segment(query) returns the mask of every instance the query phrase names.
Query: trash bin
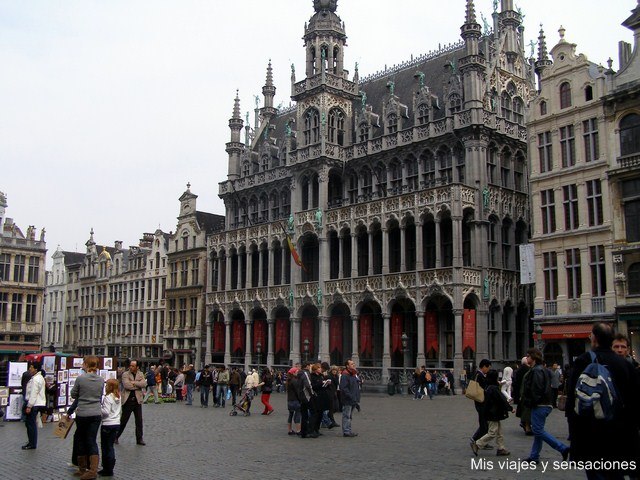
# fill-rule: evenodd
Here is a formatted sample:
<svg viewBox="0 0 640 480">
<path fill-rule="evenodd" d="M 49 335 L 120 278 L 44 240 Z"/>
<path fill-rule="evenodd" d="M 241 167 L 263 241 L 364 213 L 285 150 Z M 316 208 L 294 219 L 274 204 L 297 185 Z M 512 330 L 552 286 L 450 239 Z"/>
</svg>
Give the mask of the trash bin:
<svg viewBox="0 0 640 480">
<path fill-rule="evenodd" d="M 391 397 L 392 396 L 396 393 L 396 387 L 394 383 L 393 382 L 389 382 L 388 385 L 388 393 Z"/>
</svg>

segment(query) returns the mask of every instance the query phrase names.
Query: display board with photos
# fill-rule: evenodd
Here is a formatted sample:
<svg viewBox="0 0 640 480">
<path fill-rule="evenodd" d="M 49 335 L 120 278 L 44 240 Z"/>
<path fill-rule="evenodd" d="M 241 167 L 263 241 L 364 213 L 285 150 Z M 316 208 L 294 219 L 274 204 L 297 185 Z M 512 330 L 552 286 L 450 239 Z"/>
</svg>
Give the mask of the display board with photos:
<svg viewBox="0 0 640 480">
<path fill-rule="evenodd" d="M 85 357 L 67 356 L 53 353 L 43 353 L 28 355 L 25 362 L 8 362 L 7 386 L 0 386 L 0 406 L 6 410 L 5 420 L 20 420 L 23 403 L 23 395 L 21 382 L 23 373 L 27 371 L 29 361 L 37 360 L 41 362 L 46 383 L 49 387 L 56 385 L 50 390 L 52 397 L 52 403 L 58 414 L 65 411 L 74 402 L 70 395 L 77 378 L 84 373 L 82 369 Z M 113 357 L 99 357 L 98 373 L 105 381 L 110 378 L 117 378 L 117 359 Z"/>
</svg>

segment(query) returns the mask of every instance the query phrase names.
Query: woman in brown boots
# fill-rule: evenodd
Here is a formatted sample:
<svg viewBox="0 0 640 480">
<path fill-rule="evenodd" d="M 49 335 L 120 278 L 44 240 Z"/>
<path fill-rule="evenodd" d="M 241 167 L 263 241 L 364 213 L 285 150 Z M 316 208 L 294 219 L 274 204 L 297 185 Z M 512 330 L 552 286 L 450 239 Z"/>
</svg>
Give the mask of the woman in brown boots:
<svg viewBox="0 0 640 480">
<path fill-rule="evenodd" d="M 101 402 L 104 384 L 104 380 L 97 374 L 99 359 L 94 356 L 86 356 L 83 367 L 86 373 L 78 377 L 71 392 L 71 397 L 78 400 L 78 406 L 76 412 L 76 424 L 79 437 L 78 448 L 78 463 L 79 471 L 73 474 L 82 480 L 92 480 L 97 478 L 99 460 L 98 447 L 96 439 L 101 420 Z"/>
</svg>

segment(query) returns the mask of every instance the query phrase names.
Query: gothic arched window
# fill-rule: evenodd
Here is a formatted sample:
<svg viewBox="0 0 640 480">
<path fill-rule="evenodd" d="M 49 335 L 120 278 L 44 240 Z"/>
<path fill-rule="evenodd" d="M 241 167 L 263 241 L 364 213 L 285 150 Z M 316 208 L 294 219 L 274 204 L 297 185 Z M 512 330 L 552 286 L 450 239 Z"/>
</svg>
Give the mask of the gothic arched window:
<svg viewBox="0 0 640 480">
<path fill-rule="evenodd" d="M 331 143 L 335 143 L 339 145 L 344 145 L 345 137 L 345 118 L 344 114 L 341 109 L 336 108 L 332 108 L 329 113 L 328 132 L 328 141 Z"/>
<path fill-rule="evenodd" d="M 390 134 L 396 133 L 398 129 L 398 118 L 397 114 L 393 113 L 390 113 L 387 117 L 387 133 Z"/>
<path fill-rule="evenodd" d="M 320 121 L 319 114 L 318 110 L 314 108 L 310 108 L 306 113 L 304 117 L 304 127 L 303 134 L 305 145 L 313 144 L 319 142 L 320 136 Z"/>
</svg>

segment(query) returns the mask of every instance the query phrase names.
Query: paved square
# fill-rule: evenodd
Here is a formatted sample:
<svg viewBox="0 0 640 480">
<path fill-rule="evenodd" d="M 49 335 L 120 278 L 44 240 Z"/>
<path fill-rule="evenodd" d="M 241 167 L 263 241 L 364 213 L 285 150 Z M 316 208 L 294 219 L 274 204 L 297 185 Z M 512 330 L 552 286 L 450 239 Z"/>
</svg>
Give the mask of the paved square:
<svg viewBox="0 0 640 480">
<path fill-rule="evenodd" d="M 364 393 L 362 400 L 362 411 L 354 415 L 353 430 L 359 433 L 358 438 L 343 438 L 339 429 L 322 429 L 323 436 L 317 439 L 302 439 L 286 435 L 286 394 L 272 394 L 273 416 L 262 416 L 259 397 L 254 400 L 250 417 L 229 417 L 230 408 L 200 408 L 197 395 L 191 407 L 182 404 L 144 405 L 143 410 L 146 447 L 135 445 L 133 417 L 116 448 L 115 477 L 140 480 L 217 478 L 222 479 L 298 480 L 303 479 L 489 479 L 584 479 L 584 472 L 553 470 L 553 461 L 561 461 L 560 455 L 545 445 L 540 459 L 550 461 L 547 472 L 520 472 L 499 468 L 495 451 L 483 451 L 479 457 L 493 462 L 493 470 L 471 469 L 471 462 L 474 457 L 467 441 L 477 426 L 476 414 L 472 401 L 460 395 L 415 401 L 409 396 L 390 396 Z M 0 477 L 15 479 L 71 479 L 73 470 L 67 466 L 71 455 L 71 435 L 64 441 L 53 436 L 54 424 L 48 423 L 39 432 L 38 450 L 22 451 L 19 447 L 26 442 L 26 430 L 22 422 L 3 422 L 0 431 Z M 525 437 L 515 417 L 510 417 L 504 424 L 506 446 L 512 452 L 511 461 L 528 456 L 533 437 Z M 567 426 L 562 412 L 554 411 L 547 422 L 548 430 L 563 442 L 567 438 Z"/>
</svg>

